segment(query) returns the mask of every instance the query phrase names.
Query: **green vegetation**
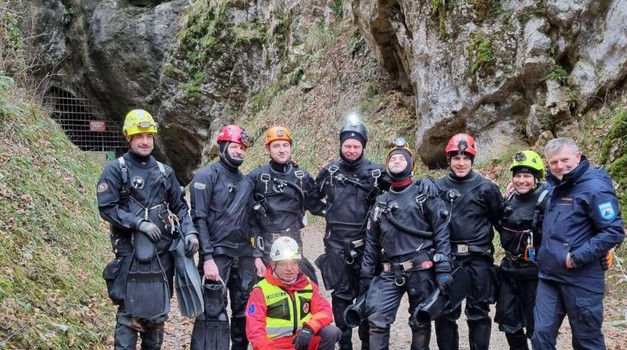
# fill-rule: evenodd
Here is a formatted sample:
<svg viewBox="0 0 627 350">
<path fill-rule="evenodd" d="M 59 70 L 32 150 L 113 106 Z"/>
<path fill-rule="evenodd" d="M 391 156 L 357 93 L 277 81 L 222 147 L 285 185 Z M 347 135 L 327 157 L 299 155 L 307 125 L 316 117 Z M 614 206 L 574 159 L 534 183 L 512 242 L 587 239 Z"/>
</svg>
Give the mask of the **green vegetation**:
<svg viewBox="0 0 627 350">
<path fill-rule="evenodd" d="M 228 1 L 224 0 L 215 6 L 210 5 L 209 0 L 200 0 L 189 6 L 185 24 L 179 34 L 177 55 L 186 62 L 186 73 L 190 76 L 190 81 L 183 86 L 183 89 L 190 98 L 199 97 L 200 88 L 206 76 L 205 67 L 220 41 L 227 33 L 223 20 L 228 5 Z"/>
<path fill-rule="evenodd" d="M 234 42 L 236 46 L 241 46 L 250 44 L 254 42 L 261 43 L 265 43 L 267 39 L 265 31 L 265 27 L 258 20 L 254 20 L 246 23 L 239 27 L 233 27 L 232 30 L 233 35 L 235 38 Z"/>
<path fill-rule="evenodd" d="M 471 43 L 468 48 L 468 52 L 471 58 L 471 65 L 469 69 L 469 74 L 473 75 L 478 72 L 488 73 L 492 69 L 497 60 L 492 40 L 480 34 L 471 34 Z"/>
<path fill-rule="evenodd" d="M 447 32 L 446 29 L 446 20 L 447 2 L 444 0 L 432 0 L 431 11 L 432 16 L 437 17 L 438 21 L 438 29 L 441 36 L 446 37 Z"/>
<path fill-rule="evenodd" d="M 74 9 L 70 7 L 71 8 L 65 8 L 63 12 L 63 23 L 67 25 L 68 24 L 71 22 L 74 14 Z"/>
<path fill-rule="evenodd" d="M 329 46 L 333 43 L 334 39 L 333 35 L 329 27 L 322 21 L 318 25 L 308 36 L 304 44 L 304 48 L 306 53 L 312 55 L 312 61 L 316 62 L 315 61 L 320 58 L 323 54 L 323 50 Z"/>
<path fill-rule="evenodd" d="M 102 224 L 95 205 L 95 185 L 100 171 L 86 153 L 81 152 L 70 143 L 58 125 L 21 97 L 25 92 L 5 85 L 0 94 L 0 271 L 0 306 L 4 313 L 0 320 L 0 349 L 103 349 L 103 340 L 114 320 L 113 308 L 109 305 L 101 272 L 111 254 L 106 229 Z"/>
<path fill-rule="evenodd" d="M 473 8 L 474 13 L 477 21 L 482 22 L 491 15 L 493 8 L 493 0 L 468 0 L 468 2 Z"/>
<path fill-rule="evenodd" d="M 560 85 L 566 85 L 569 73 L 567 72 L 565 68 L 558 64 L 555 64 L 550 70 L 546 78 L 546 80 L 552 80 L 556 81 L 560 83 Z"/>
<path fill-rule="evenodd" d="M 627 140 L 624 135 L 627 135 L 627 108 L 615 108 L 609 115 L 610 122 L 612 126 L 609 132 L 605 135 L 601 150 L 600 162 L 603 164 L 608 164 L 607 170 L 618 185 L 617 190 L 621 206 L 625 210 L 627 207 Z"/>
<path fill-rule="evenodd" d="M 22 74 L 27 65 L 26 60 L 26 56 L 24 50 L 24 33 L 20 25 L 20 19 L 24 17 L 22 1 L 10 0 L 7 4 L 0 9 L 0 75 L 7 75 L 17 79 L 16 75 Z"/>
<path fill-rule="evenodd" d="M 353 56 L 356 54 L 359 47 L 365 43 L 365 41 L 361 33 L 357 33 L 351 38 L 349 46 L 349 53 Z"/>
<path fill-rule="evenodd" d="M 546 16 L 547 12 L 547 0 L 534 0 L 534 7 L 526 10 L 522 12 L 518 15 L 519 20 L 524 23 L 528 21 L 532 16 L 538 17 L 542 17 Z"/>
<path fill-rule="evenodd" d="M 330 6 L 332 11 L 337 14 L 337 15 L 339 18 L 343 18 L 344 16 L 343 10 L 344 4 L 344 0 L 333 0 L 333 1 Z"/>
</svg>

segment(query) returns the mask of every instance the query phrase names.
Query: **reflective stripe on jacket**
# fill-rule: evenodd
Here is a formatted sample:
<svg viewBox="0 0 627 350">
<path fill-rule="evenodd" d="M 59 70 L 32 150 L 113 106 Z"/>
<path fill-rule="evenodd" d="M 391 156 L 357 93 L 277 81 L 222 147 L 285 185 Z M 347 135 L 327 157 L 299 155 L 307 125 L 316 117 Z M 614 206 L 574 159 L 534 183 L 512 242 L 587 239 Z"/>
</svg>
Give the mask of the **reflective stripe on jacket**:
<svg viewBox="0 0 627 350">
<path fill-rule="evenodd" d="M 311 302 L 313 291 L 313 287 L 307 278 L 308 285 L 301 290 L 294 291 L 293 297 L 289 295 L 286 291 L 264 279 L 255 286 L 259 287 L 263 293 L 267 307 L 266 324 L 266 331 L 269 339 L 294 335 L 299 330 L 302 328 L 303 324 L 311 318 Z"/>
</svg>

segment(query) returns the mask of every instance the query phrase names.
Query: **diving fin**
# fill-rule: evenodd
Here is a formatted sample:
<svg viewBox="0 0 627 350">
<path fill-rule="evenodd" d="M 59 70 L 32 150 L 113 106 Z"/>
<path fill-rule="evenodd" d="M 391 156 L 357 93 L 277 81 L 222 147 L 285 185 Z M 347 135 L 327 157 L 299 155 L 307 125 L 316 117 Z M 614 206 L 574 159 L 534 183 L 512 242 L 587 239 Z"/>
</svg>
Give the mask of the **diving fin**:
<svg viewBox="0 0 627 350">
<path fill-rule="evenodd" d="M 203 313 L 204 309 L 204 304 L 202 294 L 202 288 L 200 275 L 193 258 L 186 256 L 183 241 L 180 238 L 173 243 L 173 247 L 175 262 L 175 289 L 181 314 L 183 317 L 194 318 Z"/>
<path fill-rule="evenodd" d="M 168 314 L 170 307 L 170 293 L 168 284 L 165 275 L 158 258 L 146 263 L 141 262 L 133 257 L 128 272 L 125 290 L 125 300 L 124 305 L 127 313 L 140 318 L 151 320 L 161 318 Z"/>
</svg>

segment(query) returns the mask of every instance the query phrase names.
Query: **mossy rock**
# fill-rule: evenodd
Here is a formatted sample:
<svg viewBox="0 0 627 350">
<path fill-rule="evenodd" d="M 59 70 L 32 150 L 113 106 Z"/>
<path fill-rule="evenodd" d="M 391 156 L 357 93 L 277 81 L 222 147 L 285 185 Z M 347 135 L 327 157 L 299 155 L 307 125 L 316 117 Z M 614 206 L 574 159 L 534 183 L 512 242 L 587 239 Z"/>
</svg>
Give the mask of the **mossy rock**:
<svg viewBox="0 0 627 350">
<path fill-rule="evenodd" d="M 617 108 L 611 112 L 612 116 L 612 127 L 605 137 L 602 147 L 601 159 L 601 163 L 605 164 L 609 163 L 607 169 L 612 178 L 617 184 L 617 195 L 622 209 L 627 208 L 627 142 L 624 137 L 627 133 L 627 109 L 623 108 Z"/>
</svg>

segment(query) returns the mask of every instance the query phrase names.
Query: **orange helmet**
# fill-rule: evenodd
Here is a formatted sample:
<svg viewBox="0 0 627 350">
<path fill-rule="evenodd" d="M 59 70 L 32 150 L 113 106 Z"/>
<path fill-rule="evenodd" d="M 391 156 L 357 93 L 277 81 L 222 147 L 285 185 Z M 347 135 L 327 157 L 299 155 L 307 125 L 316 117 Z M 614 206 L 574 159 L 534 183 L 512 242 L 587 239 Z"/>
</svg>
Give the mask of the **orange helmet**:
<svg viewBox="0 0 627 350">
<path fill-rule="evenodd" d="M 290 131 L 288 128 L 280 126 L 275 126 L 270 128 L 266 131 L 265 144 L 267 146 L 272 142 L 277 140 L 281 140 L 288 141 L 292 145 L 292 140 Z"/>
<path fill-rule="evenodd" d="M 218 143 L 223 142 L 234 142 L 242 145 L 246 147 L 250 147 L 250 140 L 248 136 L 245 131 L 245 129 L 237 125 L 228 125 L 223 127 L 218 135 L 217 140 Z"/>
<path fill-rule="evenodd" d="M 473 137 L 465 133 L 458 133 L 449 140 L 445 149 L 446 154 L 448 155 L 451 153 L 460 153 L 462 152 L 467 153 L 475 157 L 477 153 L 476 145 L 475 141 Z"/>
</svg>

